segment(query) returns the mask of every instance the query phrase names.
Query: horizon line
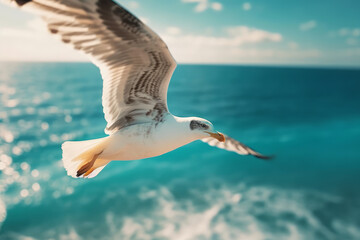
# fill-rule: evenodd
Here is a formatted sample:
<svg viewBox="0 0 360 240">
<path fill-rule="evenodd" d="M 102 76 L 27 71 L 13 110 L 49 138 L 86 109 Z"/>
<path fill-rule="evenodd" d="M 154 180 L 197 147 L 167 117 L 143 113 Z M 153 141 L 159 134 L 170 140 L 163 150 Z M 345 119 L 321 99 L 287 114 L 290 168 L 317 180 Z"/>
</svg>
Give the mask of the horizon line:
<svg viewBox="0 0 360 240">
<path fill-rule="evenodd" d="M 354 65 L 339 65 L 325 64 L 327 63 L 321 64 L 312 64 L 290 63 L 198 63 L 178 62 L 177 65 L 183 65 L 206 66 L 218 66 L 241 67 L 274 67 L 274 68 L 278 67 L 287 68 L 302 68 L 325 69 L 339 69 L 356 70 L 360 70 L 360 66 Z M 62 60 L 58 61 L 42 61 L 38 60 L 32 61 L 25 60 L 21 61 L 9 60 L 0 60 L 0 64 L 29 64 L 33 63 L 36 64 L 69 63 L 91 64 L 97 67 L 95 64 L 90 61 L 66 61 Z"/>
</svg>

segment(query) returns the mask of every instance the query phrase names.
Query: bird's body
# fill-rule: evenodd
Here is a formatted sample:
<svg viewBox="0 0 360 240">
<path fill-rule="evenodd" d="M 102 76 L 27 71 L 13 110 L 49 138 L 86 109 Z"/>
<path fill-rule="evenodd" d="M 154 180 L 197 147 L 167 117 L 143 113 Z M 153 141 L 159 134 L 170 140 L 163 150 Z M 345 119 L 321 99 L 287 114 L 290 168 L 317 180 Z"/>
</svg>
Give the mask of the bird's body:
<svg viewBox="0 0 360 240">
<path fill-rule="evenodd" d="M 198 139 L 197 134 L 191 134 L 187 118 L 182 118 L 176 117 L 168 113 L 164 118 L 163 122 L 156 124 L 152 122 L 133 125 L 121 129 L 107 138 L 111 140 L 107 147 L 99 157 L 108 160 L 137 160 L 161 155 L 171 151 Z"/>
<path fill-rule="evenodd" d="M 110 136 L 99 139 L 73 142 L 66 142 L 62 145 L 64 166 L 69 174 L 74 177 L 95 177 L 110 161 L 119 160 L 137 160 L 161 155 L 196 140 L 201 140 L 214 146 L 245 155 L 253 155 L 259 158 L 267 158 L 241 143 L 214 130 L 212 124 L 207 120 L 193 117 L 189 118 L 182 118 L 174 116 L 169 112 L 167 105 L 167 90 L 172 74 L 176 67 L 176 63 L 166 45 L 159 36 L 136 17 L 113 0 L 0 0 L 41 16 L 46 23 L 50 33 L 60 36 L 63 42 L 86 54 L 100 69 L 104 81 L 102 102 L 105 117 L 107 124 L 105 131 Z"/>
<path fill-rule="evenodd" d="M 111 161 L 123 161 L 136 160 L 158 156 L 171 151 L 189 143 L 202 138 L 203 134 L 197 132 L 193 132 L 189 127 L 190 122 L 197 118 L 185 118 L 177 117 L 167 112 L 159 123 L 149 122 L 131 125 L 123 128 L 117 131 L 113 134 L 107 137 L 95 140 L 75 142 L 66 142 L 63 146 L 64 153 L 71 153 L 75 145 L 75 152 L 78 152 L 78 149 L 86 149 L 79 158 L 91 159 L 95 155 L 98 167 L 104 166 Z M 74 155 L 63 157 L 71 161 L 65 161 L 65 167 L 70 170 L 75 166 L 71 165 L 73 162 Z M 89 173 L 84 177 L 91 176 L 92 171 L 89 166 L 82 170 Z M 75 177 L 79 172 L 69 174 Z M 74 169 L 78 169 L 81 166 L 78 166 Z M 79 161 L 79 165 L 82 163 Z"/>
</svg>

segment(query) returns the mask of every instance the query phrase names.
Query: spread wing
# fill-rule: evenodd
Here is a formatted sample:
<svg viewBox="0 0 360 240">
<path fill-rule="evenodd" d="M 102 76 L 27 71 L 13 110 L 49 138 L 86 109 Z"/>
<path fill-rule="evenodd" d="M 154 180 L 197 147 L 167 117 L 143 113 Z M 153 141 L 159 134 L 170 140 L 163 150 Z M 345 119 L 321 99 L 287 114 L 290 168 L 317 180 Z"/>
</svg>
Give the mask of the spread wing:
<svg viewBox="0 0 360 240">
<path fill-rule="evenodd" d="M 161 121 L 164 113 L 168 112 L 167 103 L 167 89 L 172 74 L 176 67 L 176 63 L 166 45 L 159 36 L 133 15 L 121 6 L 111 0 L 1 0 L 39 15 L 46 21 L 49 31 L 53 34 L 59 35 L 64 43 L 70 44 L 76 49 L 88 55 L 92 62 L 99 67 L 103 78 L 103 93 L 102 102 L 107 125 L 105 132 L 110 134 L 126 126 L 141 122 Z"/>
<path fill-rule="evenodd" d="M 203 142 L 207 143 L 211 146 L 213 146 L 230 151 L 237 153 L 241 155 L 252 155 L 258 158 L 266 160 L 273 158 L 271 157 L 262 155 L 249 147 L 230 137 L 224 134 L 225 138 L 225 142 L 221 142 L 216 139 L 211 137 L 202 139 Z"/>
</svg>

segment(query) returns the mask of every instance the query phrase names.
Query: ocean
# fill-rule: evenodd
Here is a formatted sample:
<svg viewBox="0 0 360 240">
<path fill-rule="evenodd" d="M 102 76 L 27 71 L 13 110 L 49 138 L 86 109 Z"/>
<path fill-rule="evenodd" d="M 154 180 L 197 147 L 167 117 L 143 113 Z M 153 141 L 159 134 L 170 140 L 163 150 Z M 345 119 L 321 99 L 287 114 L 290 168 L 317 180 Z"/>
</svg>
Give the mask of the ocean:
<svg viewBox="0 0 360 240">
<path fill-rule="evenodd" d="M 209 146 L 198 141 L 161 156 L 137 161 L 112 162 L 94 179 L 74 179 L 66 175 L 61 160 L 61 143 L 67 140 L 83 140 L 104 137 L 105 122 L 101 106 L 102 82 L 98 69 L 90 63 L 0 63 L 0 239 L 30 240 L 37 239 L 142 239 L 283 240 L 360 239 L 360 70 L 344 69 L 288 67 L 179 65 L 169 85 L 168 103 L 171 113 L 178 116 L 197 116 L 210 120 L 216 129 L 233 137 L 264 154 L 276 156 L 272 161 L 263 161 L 250 156 L 242 156 Z"/>
</svg>

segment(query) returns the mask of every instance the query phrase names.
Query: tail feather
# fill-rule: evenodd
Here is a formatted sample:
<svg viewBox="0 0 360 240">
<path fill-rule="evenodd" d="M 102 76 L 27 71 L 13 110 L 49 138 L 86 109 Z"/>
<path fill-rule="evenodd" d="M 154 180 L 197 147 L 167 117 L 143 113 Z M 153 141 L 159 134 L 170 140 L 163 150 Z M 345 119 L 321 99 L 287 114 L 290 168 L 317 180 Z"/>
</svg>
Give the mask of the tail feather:
<svg viewBox="0 0 360 240">
<path fill-rule="evenodd" d="M 93 165 L 84 175 L 84 177 L 91 178 L 96 176 L 110 161 L 109 160 L 97 159 Z"/>
<path fill-rule="evenodd" d="M 85 174 L 85 177 L 90 178 L 92 178 L 98 175 L 99 173 L 106 165 L 104 165 L 104 166 L 93 169 Z"/>
<path fill-rule="evenodd" d="M 89 178 L 94 177 L 102 170 L 109 161 L 106 160 L 98 159 L 99 156 L 103 151 L 106 146 L 106 138 L 102 138 L 100 139 L 91 140 L 85 141 L 80 141 L 76 142 L 72 141 L 65 142 L 62 146 L 63 154 L 63 158 L 62 158 L 64 166 L 67 171 L 68 175 L 77 178 L 81 177 L 85 178 Z"/>
<path fill-rule="evenodd" d="M 90 160 L 92 161 L 87 162 L 78 169 L 80 170 L 77 170 L 76 177 L 79 177 L 85 174 L 86 176 L 86 174 L 92 167 L 94 163 L 94 160 Z"/>
</svg>

